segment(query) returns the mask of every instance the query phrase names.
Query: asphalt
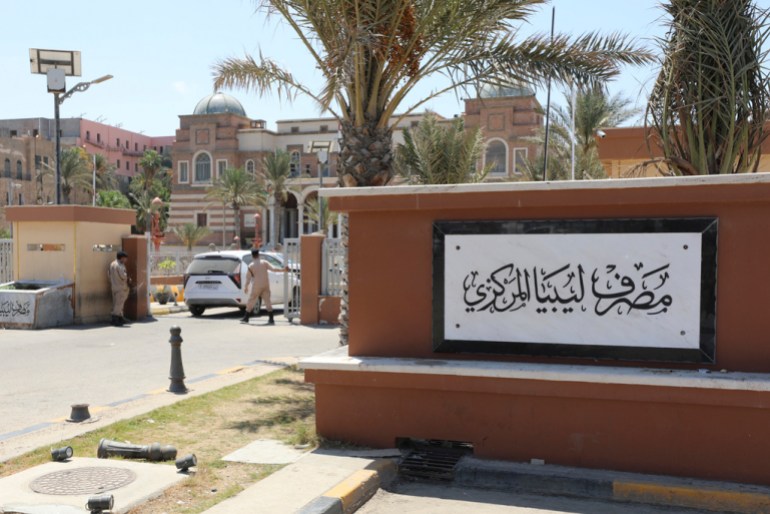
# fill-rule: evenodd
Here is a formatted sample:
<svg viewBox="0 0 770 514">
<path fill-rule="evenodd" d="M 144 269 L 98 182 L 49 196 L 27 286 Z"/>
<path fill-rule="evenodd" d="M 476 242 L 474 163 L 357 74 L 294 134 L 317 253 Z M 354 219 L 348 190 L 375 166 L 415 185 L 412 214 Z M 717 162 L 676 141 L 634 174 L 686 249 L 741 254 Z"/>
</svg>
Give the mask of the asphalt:
<svg viewBox="0 0 770 514">
<path fill-rule="evenodd" d="M 473 502 L 473 490 L 497 489 L 512 494 L 531 494 L 587 498 L 611 502 L 630 502 L 651 505 L 691 508 L 703 512 L 770 513 L 770 487 L 608 471 L 561 467 L 540 462 L 524 463 L 483 460 L 468 456 L 460 460 L 455 469 L 453 487 L 463 488 L 468 501 Z M 297 513 L 302 514 L 348 514 L 354 512 L 381 488 L 385 488 L 396 479 L 401 452 L 393 449 L 379 450 L 336 451 L 317 449 L 306 453 L 276 472 L 236 495 L 205 511 L 209 514 Z M 159 316 L 186 310 L 183 305 L 154 305 L 152 315 Z M 43 432 L 34 441 L 40 446 L 49 446 L 60 440 L 61 434 L 51 434 L 51 440 L 47 441 Z M 18 512 L 47 513 L 43 505 L 39 510 L 27 510 Z M 126 416 L 138 415 L 137 409 L 126 410 Z M 156 406 L 148 402 L 148 410 Z"/>
</svg>

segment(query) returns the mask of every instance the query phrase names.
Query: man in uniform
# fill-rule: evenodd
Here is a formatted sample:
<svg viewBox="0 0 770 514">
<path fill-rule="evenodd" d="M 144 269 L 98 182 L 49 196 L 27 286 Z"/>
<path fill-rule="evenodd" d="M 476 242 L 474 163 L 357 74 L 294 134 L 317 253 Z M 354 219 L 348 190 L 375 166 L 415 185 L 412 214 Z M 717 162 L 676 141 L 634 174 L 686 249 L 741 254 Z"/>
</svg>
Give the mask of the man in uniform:
<svg viewBox="0 0 770 514">
<path fill-rule="evenodd" d="M 268 271 L 280 272 L 283 271 L 288 271 L 288 266 L 283 269 L 273 267 L 266 261 L 260 259 L 258 249 L 254 248 L 250 251 L 254 261 L 249 265 L 243 293 L 249 294 L 245 315 L 240 321 L 243 323 L 248 323 L 252 312 L 256 304 L 258 298 L 262 298 L 264 304 L 269 316 L 268 322 L 269 326 L 274 324 L 273 311 L 270 296 L 270 284 L 268 275 Z M 248 293 L 251 288 L 251 294 Z"/>
<path fill-rule="evenodd" d="M 123 251 L 119 251 L 115 260 L 110 264 L 108 272 L 111 287 L 113 303 L 111 317 L 111 324 L 115 326 L 122 326 L 126 319 L 123 317 L 124 305 L 129 295 L 130 290 L 128 276 L 125 264 L 129 256 Z"/>
</svg>

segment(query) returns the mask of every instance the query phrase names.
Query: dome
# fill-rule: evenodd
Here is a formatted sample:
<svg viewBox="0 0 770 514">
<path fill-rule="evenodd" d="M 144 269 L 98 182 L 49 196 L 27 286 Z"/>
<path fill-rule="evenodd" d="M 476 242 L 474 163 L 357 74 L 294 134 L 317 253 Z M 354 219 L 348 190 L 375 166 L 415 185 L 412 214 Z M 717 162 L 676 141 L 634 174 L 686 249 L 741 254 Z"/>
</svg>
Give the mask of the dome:
<svg viewBox="0 0 770 514">
<path fill-rule="evenodd" d="M 535 96 L 535 91 L 530 87 L 522 83 L 514 85 L 503 86 L 487 84 L 482 87 L 479 94 L 480 98 L 490 98 L 513 97 L 520 97 Z"/>
<path fill-rule="evenodd" d="M 246 117 L 245 110 L 239 101 L 233 97 L 223 93 L 218 92 L 207 96 L 200 100 L 196 106 L 193 113 L 195 115 L 201 115 L 227 113 L 231 113 Z"/>
</svg>

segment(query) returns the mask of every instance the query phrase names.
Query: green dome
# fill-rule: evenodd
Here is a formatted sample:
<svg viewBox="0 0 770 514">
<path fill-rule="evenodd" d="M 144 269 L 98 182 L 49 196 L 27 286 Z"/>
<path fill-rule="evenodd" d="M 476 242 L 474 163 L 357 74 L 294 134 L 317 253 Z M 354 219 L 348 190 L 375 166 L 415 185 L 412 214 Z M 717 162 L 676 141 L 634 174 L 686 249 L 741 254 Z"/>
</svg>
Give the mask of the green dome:
<svg viewBox="0 0 770 514">
<path fill-rule="evenodd" d="M 200 100 L 196 106 L 193 113 L 195 115 L 201 115 L 227 113 L 231 113 L 246 117 L 245 110 L 239 101 L 232 96 L 218 92 L 207 96 Z"/>
<path fill-rule="evenodd" d="M 487 84 L 482 87 L 479 96 L 483 98 L 520 97 L 535 96 L 535 91 L 530 87 L 520 83 L 520 84 L 509 86 L 500 86 Z"/>
</svg>

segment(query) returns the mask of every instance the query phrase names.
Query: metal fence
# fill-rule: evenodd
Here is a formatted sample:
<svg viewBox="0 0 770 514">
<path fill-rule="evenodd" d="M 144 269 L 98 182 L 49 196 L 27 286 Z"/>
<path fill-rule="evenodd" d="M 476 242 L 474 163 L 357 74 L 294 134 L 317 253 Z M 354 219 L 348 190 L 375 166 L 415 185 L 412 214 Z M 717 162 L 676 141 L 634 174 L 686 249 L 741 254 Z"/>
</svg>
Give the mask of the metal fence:
<svg viewBox="0 0 770 514">
<path fill-rule="evenodd" d="M 345 249 L 340 239 L 325 238 L 322 252 L 322 275 L 321 294 L 328 296 L 342 296 L 342 284 L 345 273 Z"/>
<path fill-rule="evenodd" d="M 9 239 L 0 239 L 0 283 L 12 282 L 13 278 L 13 240 Z"/>
<path fill-rule="evenodd" d="M 152 252 L 149 257 L 150 261 L 150 276 L 176 275 L 183 274 L 191 261 L 196 254 L 201 252 L 189 252 L 185 249 L 164 248 L 157 252 Z M 160 267 L 160 263 L 170 260 L 174 263 L 174 267 L 167 270 Z"/>
<path fill-rule="evenodd" d="M 284 298 L 289 300 L 284 302 L 284 315 L 290 320 L 300 317 L 301 290 L 300 267 L 300 238 L 290 238 L 284 240 L 284 262 L 289 266 L 290 272 L 285 274 L 284 289 Z"/>
</svg>

